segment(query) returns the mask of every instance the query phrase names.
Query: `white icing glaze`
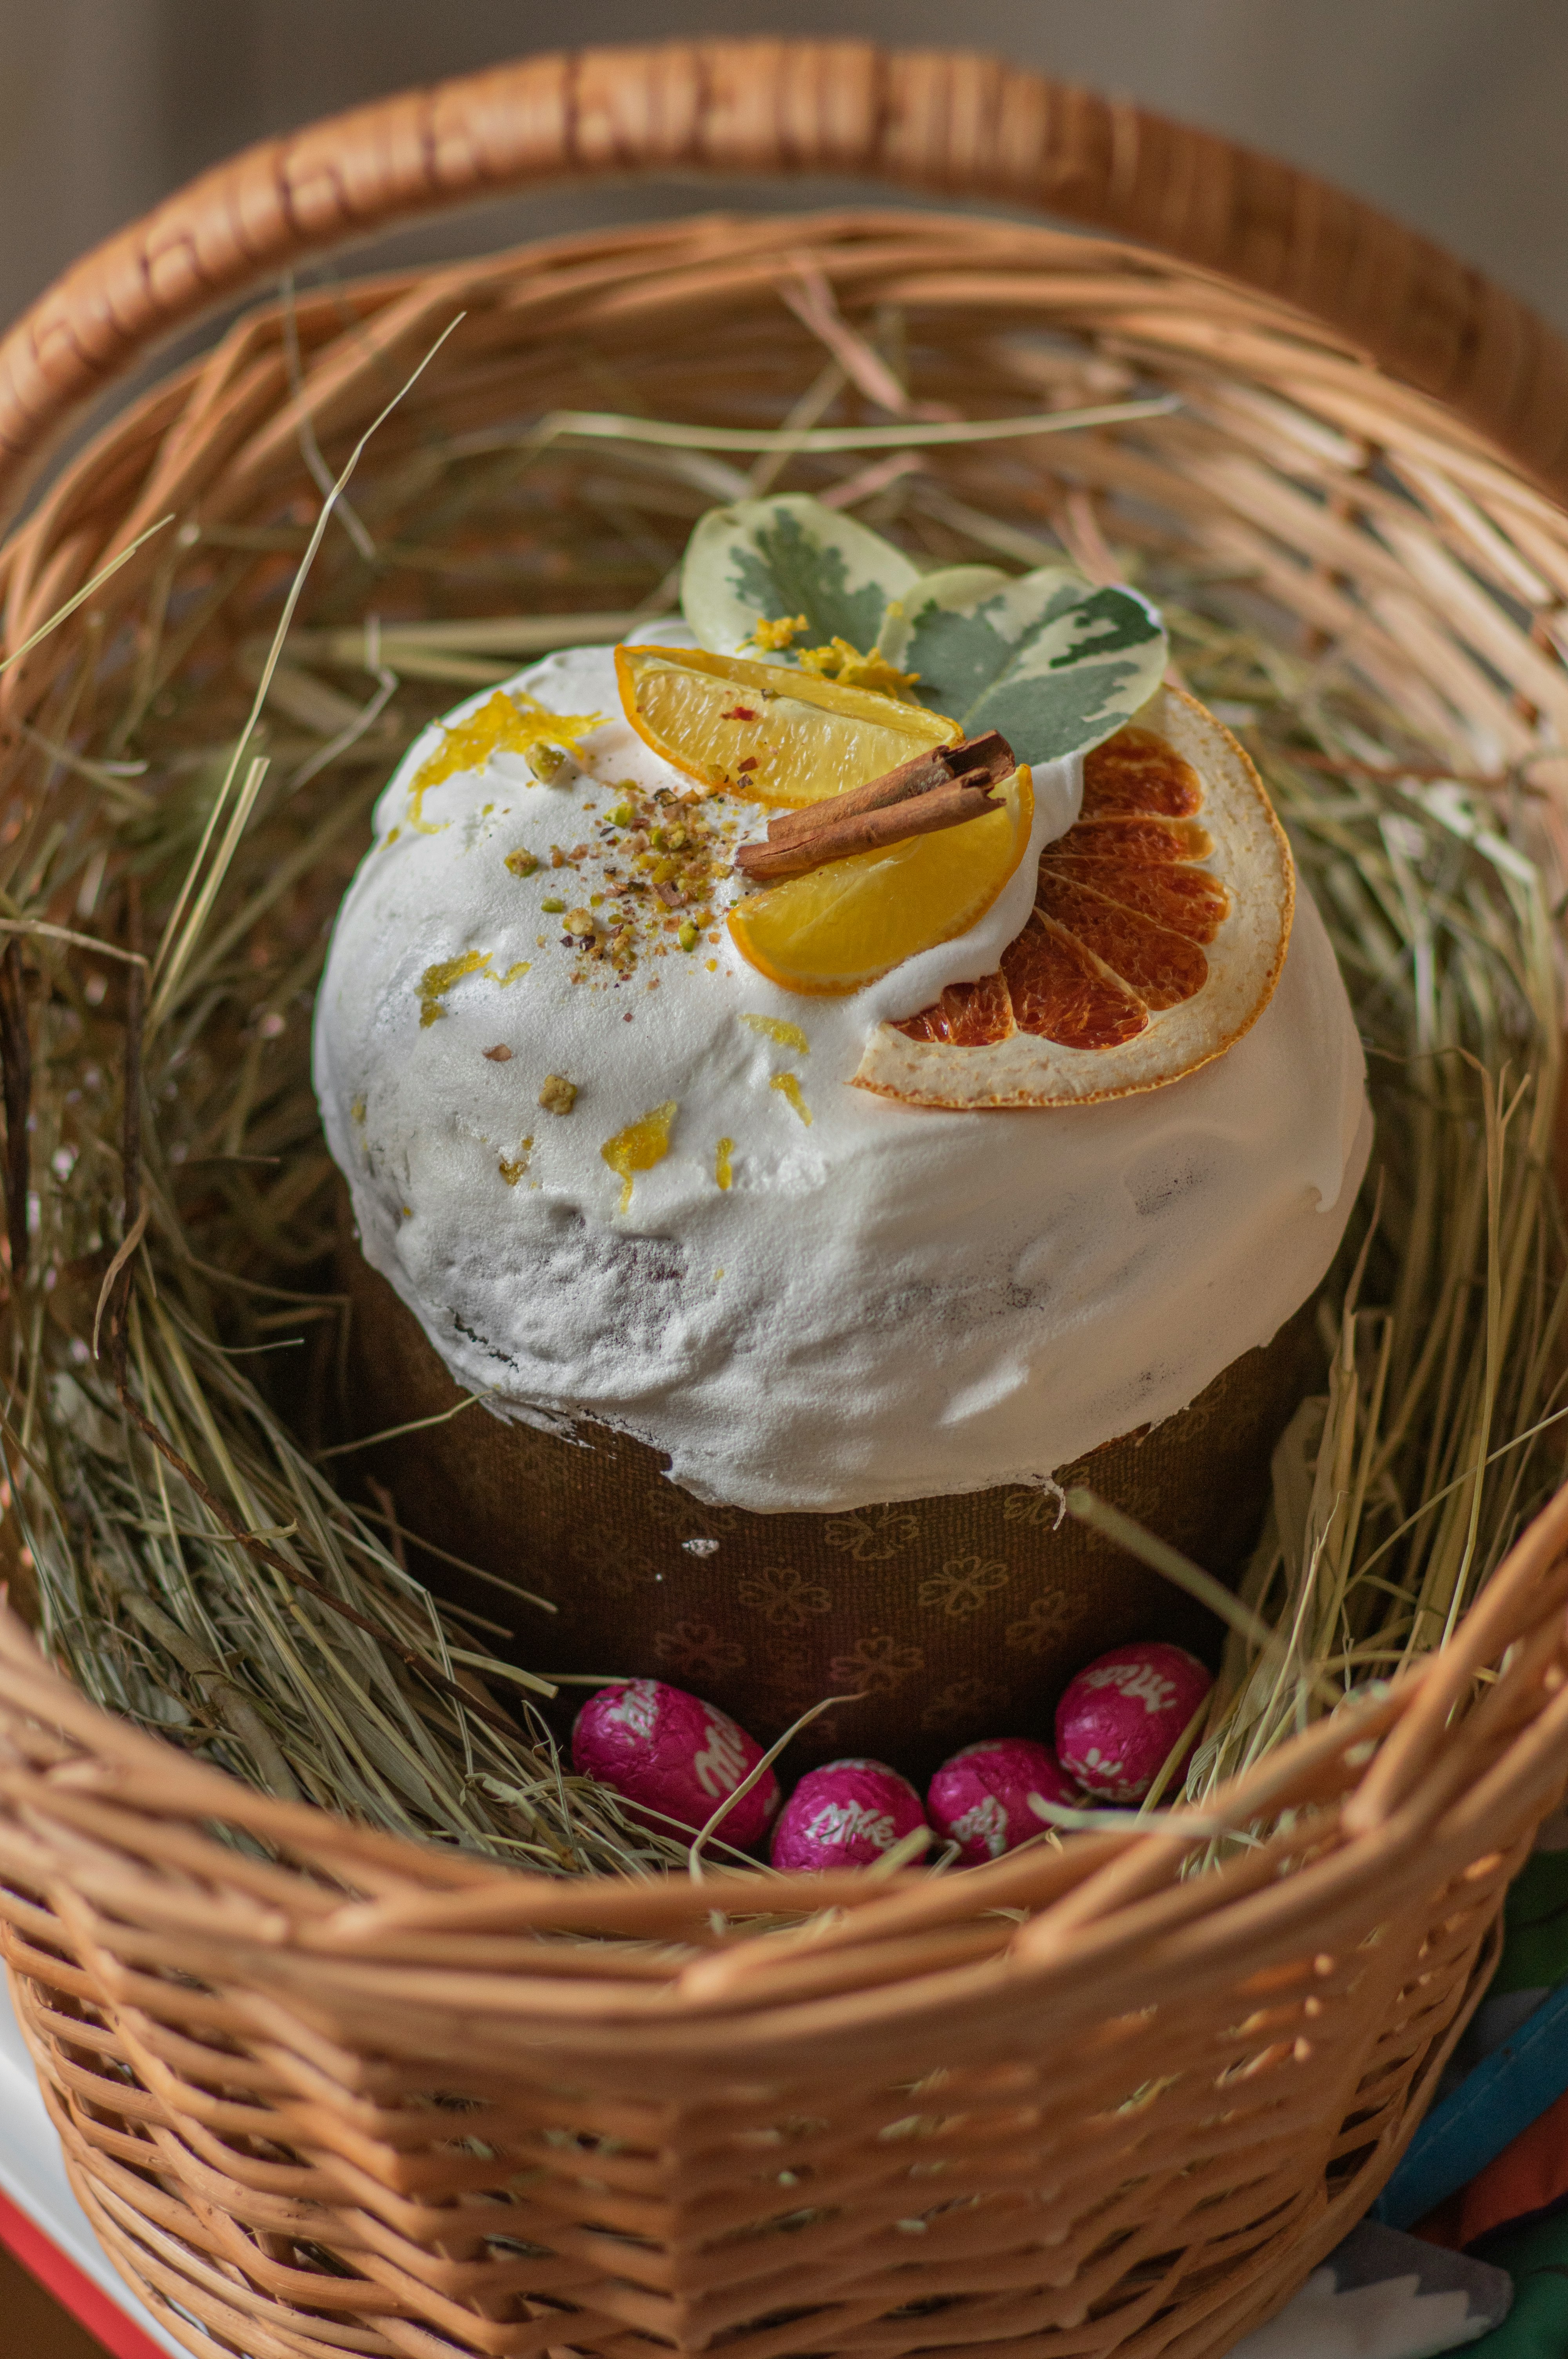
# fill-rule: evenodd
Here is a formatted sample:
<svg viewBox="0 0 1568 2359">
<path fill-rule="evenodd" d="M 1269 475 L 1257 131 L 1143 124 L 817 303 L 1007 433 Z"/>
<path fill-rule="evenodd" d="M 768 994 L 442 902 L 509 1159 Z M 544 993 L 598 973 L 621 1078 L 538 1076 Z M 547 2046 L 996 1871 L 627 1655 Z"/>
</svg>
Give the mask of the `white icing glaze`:
<svg viewBox="0 0 1568 2359">
<path fill-rule="evenodd" d="M 319 1000 L 314 1067 L 330 1146 L 351 1185 L 363 1250 L 414 1310 L 455 1377 L 503 1413 L 566 1428 L 579 1417 L 623 1429 L 667 1454 L 671 1477 L 699 1497 L 757 1510 L 828 1509 L 1043 1480 L 1101 1441 L 1179 1410 L 1241 1352 L 1267 1342 L 1326 1271 L 1371 1144 L 1360 1048 L 1326 933 L 1303 892 L 1281 984 L 1258 1023 L 1227 1054 L 1181 1082 L 1134 1098 L 1064 1110 L 957 1113 L 901 1107 L 848 1085 L 871 1022 L 926 1006 L 945 983 L 990 973 L 1027 915 L 1040 844 L 1073 823 L 1082 783 L 1076 762 L 1037 776 L 1035 840 L 999 903 L 972 931 L 848 999 L 801 997 L 769 985 L 719 933 L 688 956 L 674 947 L 622 983 L 597 965 L 580 984 L 544 897 L 582 901 L 598 875 L 543 866 L 519 880 L 504 855 L 595 840 L 620 780 L 686 788 L 622 719 L 607 650 L 550 658 L 516 679 L 556 711 L 612 715 L 547 787 L 509 755 L 428 790 L 429 835 L 407 830 L 407 782 L 438 740 L 417 741 L 376 808 L 375 842 L 341 905 Z M 679 1104 L 666 1158 L 636 1177 L 628 1211 L 600 1147 L 666 1100 Z M 479 950 L 492 965 L 449 986 L 445 1018 L 421 1028 L 417 988 L 427 969 Z M 740 1021 L 747 1014 L 784 1018 L 808 1036 L 806 1057 Z M 569 1116 L 541 1110 L 538 1091 L 551 1072 L 579 1084 Z M 527 1172 L 509 1186 L 498 1168 L 532 1135 Z M 770 1082 L 795 1074 L 811 1125 Z M 734 1140 L 729 1190 L 714 1176 L 719 1138 Z M 673 645 L 687 636 L 667 624 L 643 635 Z"/>
</svg>

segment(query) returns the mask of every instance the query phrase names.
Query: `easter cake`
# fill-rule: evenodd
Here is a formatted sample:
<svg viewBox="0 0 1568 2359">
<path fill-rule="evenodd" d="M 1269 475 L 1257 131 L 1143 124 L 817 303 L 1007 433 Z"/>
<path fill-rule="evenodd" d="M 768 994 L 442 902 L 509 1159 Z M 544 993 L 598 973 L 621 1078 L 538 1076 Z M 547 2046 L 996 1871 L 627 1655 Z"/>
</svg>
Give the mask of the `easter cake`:
<svg viewBox="0 0 1568 2359">
<path fill-rule="evenodd" d="M 1233 739 L 1167 676 L 1159 615 L 1130 590 L 970 565 L 925 576 L 881 538 L 810 500 L 779 496 L 714 512 L 692 538 L 682 609 L 617 648 L 568 649 L 470 699 L 413 745 L 376 809 L 373 843 L 340 911 L 317 1010 L 316 1078 L 329 1139 L 353 1200 L 354 1412 L 361 1431 L 418 1426 L 382 1454 L 407 1525 L 453 1556 L 548 1594 L 559 1610 L 534 1660 L 696 1685 L 766 1737 L 827 1694 L 849 1696 L 810 1731 L 818 1754 L 851 1746 L 928 1767 L 964 1738 L 1033 1725 L 1087 1658 L 1134 1637 L 1209 1646 L 1191 1600 L 1059 1512 L 1064 1484 L 1081 1479 L 1219 1572 L 1233 1573 L 1251 1541 L 1272 1444 L 1301 1393 L 1309 1302 L 1336 1251 L 1370 1148 L 1360 1048 L 1333 954 L 1255 774 Z"/>
</svg>

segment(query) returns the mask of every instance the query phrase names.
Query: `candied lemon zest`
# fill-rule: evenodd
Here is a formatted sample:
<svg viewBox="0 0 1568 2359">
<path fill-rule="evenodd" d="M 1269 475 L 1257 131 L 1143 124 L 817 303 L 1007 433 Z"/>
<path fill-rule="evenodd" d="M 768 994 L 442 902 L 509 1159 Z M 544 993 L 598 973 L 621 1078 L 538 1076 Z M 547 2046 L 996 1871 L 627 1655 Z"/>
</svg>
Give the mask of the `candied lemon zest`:
<svg viewBox="0 0 1568 2359">
<path fill-rule="evenodd" d="M 362 1094 L 355 1097 L 351 1107 L 351 1119 L 356 1126 L 363 1127 L 366 1120 L 367 1109 L 365 1097 Z"/>
<path fill-rule="evenodd" d="M 822 678 L 835 679 L 845 686 L 864 689 L 906 701 L 913 701 L 909 692 L 919 680 L 920 673 L 903 671 L 887 661 L 874 647 L 868 656 L 860 654 L 850 643 L 836 634 L 827 645 L 798 651 L 797 661 L 802 669 Z"/>
<path fill-rule="evenodd" d="M 677 1101 L 669 1101 L 647 1112 L 603 1144 L 600 1157 L 623 1180 L 618 1209 L 624 1213 L 631 1204 L 634 1174 L 654 1169 L 669 1152 L 670 1136 L 678 1106 Z"/>
<path fill-rule="evenodd" d="M 773 1075 L 770 1081 L 770 1088 L 781 1093 L 806 1126 L 811 1126 L 813 1117 L 804 1100 L 797 1079 L 794 1074 L 785 1072 Z"/>
<path fill-rule="evenodd" d="M 740 1021 L 783 1047 L 792 1049 L 802 1055 L 810 1055 L 809 1042 L 803 1029 L 793 1022 L 759 1014 L 741 1013 Z"/>
<path fill-rule="evenodd" d="M 731 1159 L 735 1144 L 732 1138 L 726 1136 L 719 1139 L 716 1153 L 715 1176 L 716 1183 L 719 1190 L 726 1190 L 730 1187 L 732 1179 L 732 1168 Z"/>
<path fill-rule="evenodd" d="M 453 727 L 442 727 L 442 744 L 420 766 L 411 784 L 406 815 L 409 824 L 421 834 L 439 832 L 439 826 L 423 819 L 423 800 L 427 790 L 460 770 L 481 769 L 494 753 L 504 751 L 526 754 L 535 747 L 548 746 L 563 752 L 605 721 L 605 714 L 570 715 L 555 713 L 526 690 L 497 691 L 475 712 Z"/>
<path fill-rule="evenodd" d="M 809 627 L 807 616 L 803 614 L 792 618 L 769 619 L 760 614 L 752 631 L 741 645 L 755 645 L 759 649 L 769 652 L 782 651 L 791 647 L 795 637 Z"/>
<path fill-rule="evenodd" d="M 426 1028 L 447 1015 L 443 995 L 456 982 L 471 973 L 481 971 L 490 964 L 492 953 L 471 951 L 460 957 L 434 964 L 425 970 L 416 993 L 420 1006 L 420 1027 Z"/>
<path fill-rule="evenodd" d="M 499 987 L 504 990 L 514 982 L 531 972 L 531 962 L 519 961 L 514 962 L 505 973 L 497 974 L 493 977 Z"/>
</svg>

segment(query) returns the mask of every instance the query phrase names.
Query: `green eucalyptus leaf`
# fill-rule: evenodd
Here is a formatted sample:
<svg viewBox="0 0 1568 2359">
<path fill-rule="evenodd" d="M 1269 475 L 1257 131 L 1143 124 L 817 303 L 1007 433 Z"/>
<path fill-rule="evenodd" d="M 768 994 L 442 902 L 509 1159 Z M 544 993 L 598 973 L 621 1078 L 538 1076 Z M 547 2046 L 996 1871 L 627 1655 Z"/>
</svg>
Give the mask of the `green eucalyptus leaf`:
<svg viewBox="0 0 1568 2359">
<path fill-rule="evenodd" d="M 702 646 L 716 652 L 734 653 L 748 641 L 759 620 L 775 622 L 805 615 L 807 625 L 799 643 L 816 647 L 840 636 L 864 655 L 877 646 L 890 604 L 903 599 L 921 581 L 918 570 L 902 551 L 868 528 L 808 496 L 782 495 L 717 508 L 700 518 L 688 543 L 682 571 L 682 612 Z"/>
<path fill-rule="evenodd" d="M 904 614 L 883 649 L 892 661 L 918 675 L 918 701 L 960 723 L 967 737 L 993 727 L 1003 734 L 1020 762 L 1044 763 L 1091 748 L 1121 726 L 1159 687 L 1168 660 L 1165 632 L 1156 610 L 1135 592 L 1120 587 L 1096 587 L 1065 568 L 1044 568 L 1011 580 L 990 568 L 965 565 L 928 575 L 903 600 Z"/>
</svg>

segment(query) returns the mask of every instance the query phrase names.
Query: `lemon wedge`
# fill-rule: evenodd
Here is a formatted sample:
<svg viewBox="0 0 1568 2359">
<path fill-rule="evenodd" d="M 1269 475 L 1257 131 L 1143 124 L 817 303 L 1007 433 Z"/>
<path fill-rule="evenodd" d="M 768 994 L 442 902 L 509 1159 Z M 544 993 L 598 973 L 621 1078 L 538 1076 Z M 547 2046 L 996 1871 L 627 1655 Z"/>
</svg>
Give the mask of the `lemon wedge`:
<svg viewBox="0 0 1568 2359">
<path fill-rule="evenodd" d="M 903 962 L 964 933 L 985 915 L 1020 864 L 1033 825 L 1031 772 L 1024 766 L 1000 784 L 999 808 L 960 826 L 836 861 L 746 897 L 730 915 L 728 930 L 743 958 L 771 981 L 800 994 L 844 995 L 863 987 Z"/>
<path fill-rule="evenodd" d="M 958 724 L 916 705 L 779 665 L 698 651 L 623 645 L 615 650 L 618 681 L 625 717 L 652 749 L 687 776 L 711 788 L 777 806 L 802 807 L 878 778 L 920 752 L 960 741 Z"/>
</svg>

